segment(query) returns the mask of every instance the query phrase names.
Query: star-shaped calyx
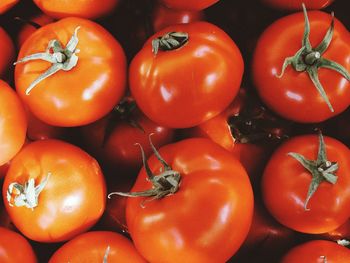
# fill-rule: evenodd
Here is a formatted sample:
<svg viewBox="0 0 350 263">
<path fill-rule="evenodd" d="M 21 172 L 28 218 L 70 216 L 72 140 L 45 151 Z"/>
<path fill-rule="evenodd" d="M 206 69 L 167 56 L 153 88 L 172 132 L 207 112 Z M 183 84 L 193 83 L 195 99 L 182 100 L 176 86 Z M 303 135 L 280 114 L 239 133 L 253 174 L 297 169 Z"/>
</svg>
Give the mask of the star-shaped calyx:
<svg viewBox="0 0 350 263">
<path fill-rule="evenodd" d="M 314 194 L 322 182 L 326 182 L 330 183 L 334 185 L 337 181 L 338 177 L 334 174 L 338 169 L 339 167 L 337 162 L 332 162 L 327 159 L 325 145 L 323 137 L 321 133 L 319 133 L 319 146 L 318 151 L 317 160 L 308 160 L 302 154 L 292 152 L 287 154 L 297 160 L 305 169 L 309 171 L 312 177 L 311 182 L 309 186 L 307 196 L 304 205 L 304 210 L 310 210 L 307 206 L 311 198 Z"/>
</svg>

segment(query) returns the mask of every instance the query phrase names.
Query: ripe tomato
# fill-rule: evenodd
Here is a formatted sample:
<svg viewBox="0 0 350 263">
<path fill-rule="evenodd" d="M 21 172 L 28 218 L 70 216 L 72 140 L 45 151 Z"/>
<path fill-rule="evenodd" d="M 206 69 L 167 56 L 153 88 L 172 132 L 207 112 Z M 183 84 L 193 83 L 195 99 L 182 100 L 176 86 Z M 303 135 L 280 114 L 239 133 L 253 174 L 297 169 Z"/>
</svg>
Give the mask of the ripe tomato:
<svg viewBox="0 0 350 263">
<path fill-rule="evenodd" d="M 271 6 L 276 8 L 281 9 L 295 10 L 302 9 L 302 4 L 304 3 L 308 9 L 319 9 L 324 8 L 331 4 L 334 0 L 263 0 L 261 1 Z"/>
<path fill-rule="evenodd" d="M 24 237 L 19 234 L 4 227 L 0 227 L 0 261 L 5 263 L 6 262 L 13 263 L 17 262 L 36 263 L 37 259 L 35 254 L 30 244 Z"/>
<path fill-rule="evenodd" d="M 202 10 L 218 2 L 220 0 L 200 0 L 202 1 L 194 0 L 161 0 L 159 1 L 170 8 L 184 10 Z"/>
<path fill-rule="evenodd" d="M 148 161 L 150 171 L 156 175 L 151 178 L 147 178 L 147 168 L 142 168 L 131 192 L 145 191 L 151 193 L 150 197 L 142 197 L 128 198 L 126 210 L 127 225 L 131 236 L 138 251 L 150 262 L 180 262 L 185 259 L 189 262 L 226 262 L 238 249 L 243 242 L 249 230 L 253 211 L 253 194 L 249 179 L 243 167 L 229 152 L 207 139 L 198 138 L 185 140 L 162 147 L 159 152 L 168 165 L 162 165 L 155 155 L 151 156 Z M 149 191 L 152 186 L 151 181 L 160 184 L 160 188 L 156 187 Z"/>
<path fill-rule="evenodd" d="M 338 244 L 334 242 L 322 240 L 314 240 L 297 246 L 290 250 L 282 259 L 281 263 L 296 263 L 294 262 L 303 263 L 328 263 L 326 262 L 333 263 L 346 263 L 350 262 L 350 251 L 349 249 Z"/>
<path fill-rule="evenodd" d="M 79 17 L 93 19 L 104 16 L 112 12 L 119 2 L 119 0 L 102 0 L 104 1 L 96 0 L 81 0 L 77 1 L 57 0 L 34 0 L 34 3 L 45 13 L 52 17 L 57 18 L 72 17 L 70 16 Z"/>
<path fill-rule="evenodd" d="M 344 144 L 330 137 L 325 137 L 324 140 L 325 145 L 321 147 L 321 136 L 319 138 L 315 135 L 305 135 L 292 138 L 283 144 L 274 152 L 265 169 L 262 180 L 262 191 L 264 202 L 270 212 L 281 224 L 300 232 L 315 234 L 328 232 L 335 229 L 347 221 L 349 217 L 350 212 L 350 178 L 349 174 L 350 164 L 350 151 Z M 308 160 L 312 159 L 312 164 L 308 161 L 306 165 L 309 170 L 295 158 L 295 152 L 301 155 Z M 322 147 L 325 147 L 326 158 L 321 157 L 321 151 Z"/>
<path fill-rule="evenodd" d="M 48 263 L 77 262 L 117 262 L 144 263 L 147 262 L 140 256 L 130 240 L 119 234 L 107 231 L 95 231 L 84 233 L 78 236 L 66 243 L 53 254 Z"/>
<path fill-rule="evenodd" d="M 6 163 L 14 157 L 21 148 L 25 141 L 26 135 L 27 125 L 26 114 L 23 106 L 18 96 L 6 82 L 0 80 L 0 167 Z"/>
<path fill-rule="evenodd" d="M 0 48 L 1 52 L 0 61 L 0 77 L 3 77 L 8 70 L 10 63 L 14 61 L 13 60 L 15 56 L 15 48 L 11 39 L 4 29 L 0 26 Z"/>
<path fill-rule="evenodd" d="M 85 231 L 95 224 L 102 214 L 105 208 L 106 192 L 104 177 L 97 162 L 90 156 L 79 148 L 70 144 L 56 140 L 35 141 L 26 146 L 12 161 L 3 185 L 3 197 L 5 201 L 5 206 L 14 224 L 24 235 L 33 240 L 41 242 L 57 242 L 67 240 Z"/>
<path fill-rule="evenodd" d="M 157 4 L 154 9 L 152 14 L 152 18 L 153 28 L 154 32 L 157 32 L 166 27 L 169 26 L 176 24 L 181 24 L 190 23 L 195 21 L 199 21 L 204 19 L 204 13 L 200 11 L 178 10 L 169 8 L 161 4 Z"/>
<path fill-rule="evenodd" d="M 34 24 L 28 23 L 27 23 L 23 26 L 18 34 L 17 39 L 17 46 L 20 47 L 22 46 L 26 39 L 28 39 L 38 28 L 50 23 L 51 23 L 55 20 L 53 18 L 45 14 L 41 13 L 40 14 L 35 16 L 35 17 L 29 19 L 29 21 L 34 23 Z M 38 25 L 40 27 L 36 27 L 35 24 Z"/>
<path fill-rule="evenodd" d="M 130 89 L 132 94 L 141 110 L 152 120 L 162 125 L 174 128 L 183 128 L 195 126 L 215 116 L 225 109 L 234 98 L 238 92 L 243 72 L 243 61 L 239 49 L 226 33 L 212 24 L 205 22 L 193 22 L 195 23 L 176 25 L 165 28 L 149 38 L 141 50 L 132 60 L 129 71 Z M 169 43 L 175 42 L 179 44 L 176 49 L 172 46 L 171 50 L 164 51 Z"/>
<path fill-rule="evenodd" d="M 54 61 L 54 63 L 40 60 L 32 60 L 17 64 L 15 72 L 16 89 L 33 114 L 46 123 L 57 126 L 78 126 L 93 122 L 107 114 L 120 100 L 125 90 L 126 74 L 126 64 L 124 52 L 118 42 L 101 26 L 91 21 L 79 18 L 66 18 L 54 23 L 49 24 L 38 29 L 22 46 L 19 55 L 19 59 L 37 53 L 43 53 L 45 57 Z M 46 71 L 53 68 L 62 69 L 33 86 L 34 81 Z M 60 44 L 66 47 L 64 51 L 56 46 Z M 58 39 L 53 46 L 53 39 Z M 45 48 L 51 46 L 46 53 Z"/>
<path fill-rule="evenodd" d="M 313 52 L 303 49 L 307 53 L 302 53 L 298 61 L 299 72 L 295 70 L 293 64 L 287 67 L 282 77 L 276 77 L 283 71 L 282 67 L 285 59 L 292 56 L 301 50 L 305 24 L 303 12 L 297 13 L 282 18 L 276 21 L 265 30 L 259 39 L 254 53 L 253 64 L 253 76 L 259 95 L 268 107 L 287 119 L 300 122 L 321 122 L 344 111 L 350 105 L 350 84 L 342 74 L 319 66 L 331 60 L 342 66 L 346 72 L 350 70 L 350 35 L 346 28 L 335 18 L 334 23 L 334 31 L 330 44 L 323 54 L 318 46 L 321 42 L 330 26 L 332 17 L 325 13 L 318 11 L 309 11 L 308 15 L 310 23 L 310 34 L 309 38 Z M 307 72 L 303 70 L 305 65 L 313 74 L 318 71 L 319 81 L 329 101 L 329 105 L 317 89 Z M 306 56 L 310 59 L 314 55 L 317 62 L 307 61 Z M 313 77 L 316 82 L 317 77 Z M 322 57 L 317 59 L 318 55 Z"/>
<path fill-rule="evenodd" d="M 3 14 L 11 8 L 20 1 L 18 0 L 2 0 L 0 4 L 0 14 Z M 1 44 L 1 40 L 0 42 Z"/>
</svg>

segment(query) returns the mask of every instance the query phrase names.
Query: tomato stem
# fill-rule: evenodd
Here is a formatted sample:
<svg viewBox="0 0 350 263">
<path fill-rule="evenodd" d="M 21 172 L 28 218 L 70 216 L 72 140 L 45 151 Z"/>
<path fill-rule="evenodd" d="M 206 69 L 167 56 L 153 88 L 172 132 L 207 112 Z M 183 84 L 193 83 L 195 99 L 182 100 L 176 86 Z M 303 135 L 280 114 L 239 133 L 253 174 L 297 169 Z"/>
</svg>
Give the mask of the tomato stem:
<svg viewBox="0 0 350 263">
<path fill-rule="evenodd" d="M 21 22 L 25 24 L 27 24 L 35 28 L 36 29 L 37 29 L 41 28 L 41 24 L 40 26 L 39 24 L 34 22 L 34 21 L 24 19 L 20 17 L 15 17 L 14 19 Z"/>
<path fill-rule="evenodd" d="M 171 32 L 167 33 L 162 36 L 152 40 L 152 51 L 156 56 L 159 50 L 165 51 L 168 51 L 177 49 L 181 47 L 187 43 L 189 38 L 188 33 L 182 32 Z"/>
<path fill-rule="evenodd" d="M 108 261 L 108 256 L 110 252 L 110 246 L 107 246 L 107 248 L 104 255 L 103 259 L 103 263 L 107 263 L 108 262 L 107 259 Z"/>
</svg>

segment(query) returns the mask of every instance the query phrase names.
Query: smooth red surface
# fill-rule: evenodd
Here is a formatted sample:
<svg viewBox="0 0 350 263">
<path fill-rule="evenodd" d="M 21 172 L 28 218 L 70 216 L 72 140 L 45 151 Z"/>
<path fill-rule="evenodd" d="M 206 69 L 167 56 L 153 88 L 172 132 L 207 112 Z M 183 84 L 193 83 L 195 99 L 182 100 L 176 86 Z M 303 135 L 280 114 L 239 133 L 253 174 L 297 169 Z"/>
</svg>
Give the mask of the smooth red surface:
<svg viewBox="0 0 350 263">
<path fill-rule="evenodd" d="M 11 62 L 13 62 L 15 55 L 15 48 L 13 43 L 10 37 L 5 30 L 1 27 L 0 28 L 0 48 L 1 52 L 0 61 L 0 77 L 4 77 L 8 70 L 10 66 Z"/>
<path fill-rule="evenodd" d="M 160 0 L 162 3 L 170 8 L 184 10 L 202 10 L 209 7 L 214 4 L 218 2 L 219 0 L 173 0 Z"/>
<path fill-rule="evenodd" d="M 271 6 L 279 9 L 298 10 L 302 9 L 302 4 L 304 3 L 308 9 L 319 9 L 324 8 L 331 4 L 335 0 L 263 0 L 261 1 Z"/>
</svg>

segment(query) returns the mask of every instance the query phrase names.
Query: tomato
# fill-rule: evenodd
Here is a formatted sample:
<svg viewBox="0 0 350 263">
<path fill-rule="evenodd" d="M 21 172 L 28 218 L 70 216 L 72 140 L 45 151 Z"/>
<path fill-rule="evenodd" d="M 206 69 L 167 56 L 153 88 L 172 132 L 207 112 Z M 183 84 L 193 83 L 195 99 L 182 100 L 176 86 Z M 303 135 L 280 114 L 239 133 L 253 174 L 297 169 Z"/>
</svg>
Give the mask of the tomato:
<svg viewBox="0 0 350 263">
<path fill-rule="evenodd" d="M 345 240 L 349 240 L 350 236 L 350 220 L 347 220 L 346 222 L 339 227 L 329 232 L 322 234 L 319 235 L 319 239 L 325 239 L 333 241 Z"/>
<path fill-rule="evenodd" d="M 18 34 L 17 39 L 17 47 L 21 47 L 25 41 L 27 39 L 39 28 L 54 21 L 55 20 L 51 17 L 42 13 L 39 14 L 34 17 L 29 19 L 29 23 L 27 23 L 23 26 Z"/>
<path fill-rule="evenodd" d="M 303 12 L 297 13 L 282 18 L 276 21 L 267 28 L 259 38 L 254 54 L 253 63 L 253 77 L 258 93 L 266 105 L 283 117 L 294 121 L 306 123 L 313 122 L 320 122 L 330 118 L 344 111 L 350 105 L 350 85 L 345 76 L 350 80 L 349 73 L 340 74 L 334 70 L 322 67 L 331 60 L 345 71 L 350 71 L 350 35 L 346 28 L 335 18 L 333 36 L 327 39 L 331 41 L 326 51 L 318 46 L 325 36 L 327 31 L 330 27 L 332 16 L 319 11 L 309 11 L 308 15 L 310 23 L 310 40 L 312 51 L 305 49 L 298 59 L 299 72 L 295 70 L 296 66 L 292 65 L 288 66 L 282 76 L 278 76 L 283 72 L 282 67 L 285 59 L 294 56 L 298 50 L 301 50 L 305 24 Z M 318 75 L 319 83 L 318 87 L 324 90 L 325 94 L 322 96 L 311 79 L 310 74 Z M 314 80 L 316 83 L 318 77 L 314 76 Z M 314 72 L 309 74 L 305 70 Z"/>
<path fill-rule="evenodd" d="M 24 237 L 17 233 L 3 227 L 0 227 L 0 262 L 19 262 L 34 263 L 38 262 L 35 254 L 30 244 Z"/>
<path fill-rule="evenodd" d="M 315 240 L 297 246 L 290 250 L 282 259 L 281 263 L 296 263 L 294 262 L 303 263 L 325 263 L 329 262 L 336 263 L 345 263 L 350 262 L 350 250 L 334 242 L 321 240 Z"/>
<path fill-rule="evenodd" d="M 93 19 L 107 15 L 112 12 L 119 2 L 119 0 L 105 0 L 101 1 L 97 0 L 81 0 L 77 1 L 57 0 L 34 0 L 34 3 L 45 13 L 52 17 L 57 18 L 72 17 L 70 16 L 79 17 Z"/>
<path fill-rule="evenodd" d="M 17 95 L 7 83 L 1 80 L 0 81 L 0 167 L 6 163 L 14 157 L 21 148 L 25 141 L 26 135 L 27 125 L 26 114 L 23 106 L 20 100 Z"/>
<path fill-rule="evenodd" d="M 319 9 L 324 8 L 331 4 L 334 0 L 263 0 L 261 1 L 273 7 L 280 9 L 297 10 L 302 8 L 302 4 L 304 3 L 308 9 Z"/>
<path fill-rule="evenodd" d="M 18 0 L 2 0 L 0 4 L 0 14 L 3 14 L 11 8 L 20 1 Z M 1 40 L 0 42 L 1 44 Z"/>
<path fill-rule="evenodd" d="M 13 61 L 15 54 L 15 48 L 13 43 L 11 39 L 4 29 L 0 26 L 0 48 L 1 52 L 0 61 L 0 77 L 3 77 L 7 72 L 11 62 L 13 62 Z"/>
<path fill-rule="evenodd" d="M 155 6 L 155 7 L 152 14 L 152 18 L 153 28 L 154 32 L 157 32 L 166 27 L 169 26 L 176 24 L 181 24 L 190 23 L 195 21 L 199 21 L 204 19 L 204 13 L 200 11 L 199 11 L 178 10 L 169 8 L 161 4 L 159 4 Z"/>
<path fill-rule="evenodd" d="M 184 10 L 202 10 L 209 7 L 214 4 L 218 2 L 220 0 L 200 0 L 202 1 L 194 0 L 160 0 L 160 2 L 170 8 Z"/>
<path fill-rule="evenodd" d="M 150 262 L 179 262 L 185 259 L 189 262 L 226 262 L 238 249 L 243 242 L 249 230 L 253 211 L 253 194 L 249 179 L 243 167 L 229 152 L 207 139 L 198 138 L 185 140 L 162 147 L 159 153 L 167 164 L 163 166 L 154 154 L 148 159 L 149 171 L 154 174 L 154 177 L 147 175 L 147 168 L 142 168 L 130 193 L 142 191 L 149 193 L 149 197 L 140 197 L 128 198 L 126 208 L 126 216 L 129 232 L 138 251 Z"/>
<path fill-rule="evenodd" d="M 174 128 L 183 128 L 195 126 L 215 116 L 225 109 L 234 98 L 238 92 L 243 72 L 243 61 L 239 49 L 226 33 L 212 24 L 205 22 L 193 22 L 195 23 L 176 25 L 165 28 L 149 38 L 141 50 L 133 59 L 130 66 L 129 75 L 130 89 L 133 96 L 140 109 L 153 121 L 162 125 Z M 181 46 L 171 50 L 164 51 L 168 36 L 170 43 L 177 42 Z M 180 35 L 176 33 L 167 34 L 171 32 L 180 32 Z M 166 38 L 161 41 L 160 37 Z M 159 43 L 159 51 L 157 48 Z"/>
<path fill-rule="evenodd" d="M 78 236 L 66 243 L 53 254 L 48 263 L 75 262 L 117 262 L 144 263 L 146 262 L 138 253 L 130 240 L 119 234 L 107 231 L 95 231 L 82 234 Z"/>
<path fill-rule="evenodd" d="M 57 140 L 46 140 L 34 142 L 26 146 L 12 161 L 3 185 L 3 197 L 5 201 L 5 206 L 14 224 L 24 235 L 33 240 L 41 242 L 57 242 L 67 240 L 85 231 L 95 224 L 101 216 L 105 208 L 106 194 L 106 188 L 103 175 L 98 164 L 93 158 L 76 146 Z"/>
<path fill-rule="evenodd" d="M 283 144 L 274 152 L 265 169 L 262 180 L 262 191 L 264 202 L 271 214 L 282 224 L 297 231 L 315 234 L 328 232 L 335 229 L 344 223 L 349 218 L 350 204 L 350 177 L 348 172 L 350 168 L 350 151 L 345 145 L 333 138 L 319 136 L 319 138 L 315 135 L 305 135 L 294 137 Z M 296 153 L 307 159 L 305 166 L 297 159 Z"/>
<path fill-rule="evenodd" d="M 57 39 L 56 44 L 66 46 L 63 52 L 57 47 L 51 47 L 43 56 L 55 61 L 52 64 L 46 61 L 35 60 L 23 61 L 16 66 L 15 75 L 16 89 L 33 114 L 42 121 L 55 126 L 77 126 L 87 124 L 101 118 L 109 112 L 121 99 L 125 89 L 126 75 L 126 64 L 124 52 L 118 42 L 104 29 L 99 25 L 91 21 L 79 18 L 66 18 L 54 23 L 49 24 L 38 29 L 22 46 L 19 55 L 19 60 L 33 54 L 45 52 L 46 47 L 52 45 L 51 40 Z M 48 68 L 54 68 L 57 72 L 37 83 L 33 81 L 47 72 Z"/>
</svg>

